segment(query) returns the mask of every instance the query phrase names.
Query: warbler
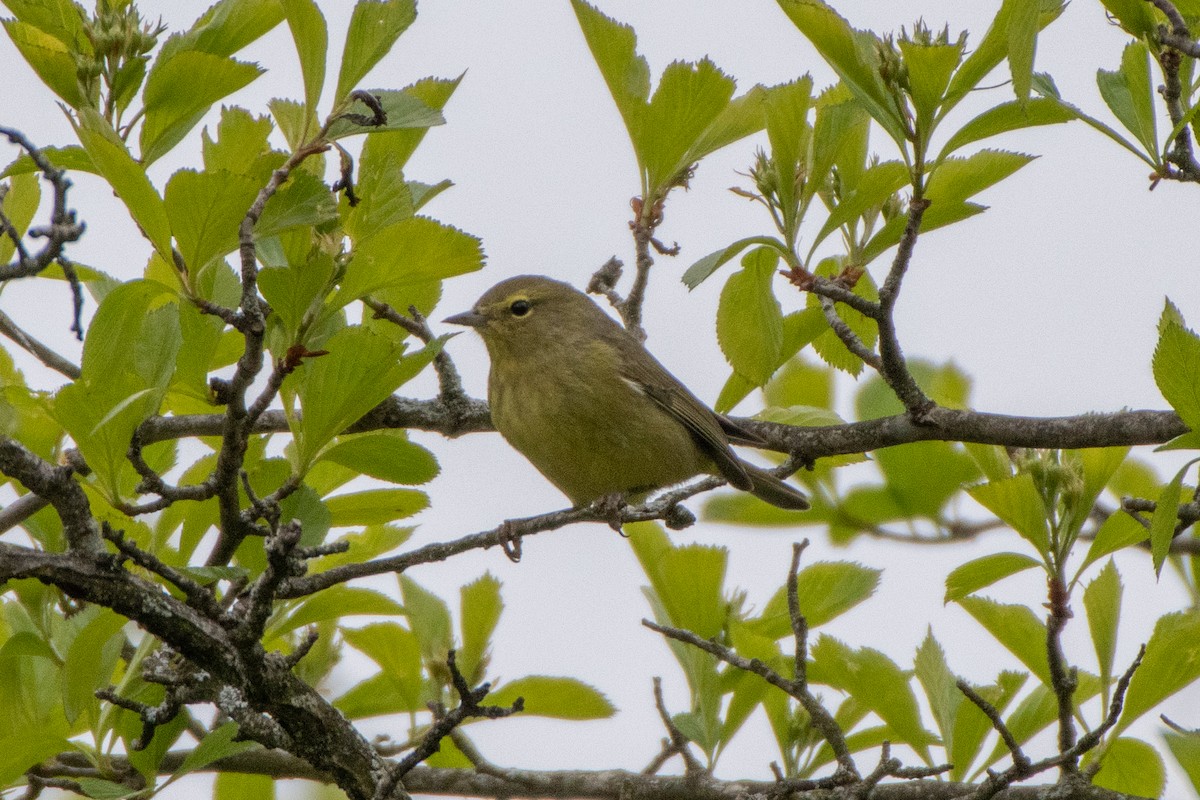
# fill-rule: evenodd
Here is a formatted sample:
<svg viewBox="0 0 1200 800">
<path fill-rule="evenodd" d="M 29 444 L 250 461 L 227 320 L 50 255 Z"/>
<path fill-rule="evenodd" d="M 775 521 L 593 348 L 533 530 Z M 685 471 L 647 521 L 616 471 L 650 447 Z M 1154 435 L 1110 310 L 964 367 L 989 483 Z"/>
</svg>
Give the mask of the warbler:
<svg viewBox="0 0 1200 800">
<path fill-rule="evenodd" d="M 541 276 L 527 275 L 504 280 L 487 291 L 470 311 L 447 318 L 444 322 L 471 327 L 483 337 L 491 362 L 487 394 L 495 429 L 578 507 L 619 494 L 632 499 L 703 473 L 720 474 L 732 485 L 782 509 L 803 510 L 810 506 L 804 494 L 767 472 L 737 458 L 730 442 L 762 444 L 756 436 L 711 411 L 646 350 L 639 340 L 611 318 L 594 301 L 566 283 Z"/>
</svg>

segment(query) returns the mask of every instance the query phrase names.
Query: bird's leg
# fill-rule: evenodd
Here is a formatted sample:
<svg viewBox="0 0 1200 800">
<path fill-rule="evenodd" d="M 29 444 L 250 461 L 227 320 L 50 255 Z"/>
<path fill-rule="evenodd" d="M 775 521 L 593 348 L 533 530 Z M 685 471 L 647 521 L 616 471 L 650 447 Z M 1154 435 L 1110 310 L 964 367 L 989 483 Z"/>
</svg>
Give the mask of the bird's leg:
<svg viewBox="0 0 1200 800">
<path fill-rule="evenodd" d="M 615 531 L 623 536 L 625 535 L 622 529 L 623 520 L 622 519 L 623 511 L 628 507 L 627 494 L 620 492 L 615 492 L 603 496 L 594 501 L 591 505 L 592 510 Z"/>
</svg>

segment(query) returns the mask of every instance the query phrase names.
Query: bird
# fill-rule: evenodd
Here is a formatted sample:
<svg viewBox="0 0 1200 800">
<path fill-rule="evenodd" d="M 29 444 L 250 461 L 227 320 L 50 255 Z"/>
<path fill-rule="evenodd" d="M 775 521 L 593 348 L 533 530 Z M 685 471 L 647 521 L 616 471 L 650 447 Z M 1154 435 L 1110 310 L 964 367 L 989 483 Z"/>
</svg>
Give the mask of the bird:
<svg viewBox="0 0 1200 800">
<path fill-rule="evenodd" d="M 766 471 L 738 458 L 730 443 L 764 444 L 759 437 L 712 411 L 650 354 L 641 341 L 614 320 L 589 297 L 565 282 L 538 275 L 521 275 L 501 281 L 485 292 L 469 311 L 448 317 L 444 322 L 473 329 L 481 336 L 490 358 L 488 398 L 495 429 L 578 507 L 613 499 L 639 501 L 651 493 L 701 474 L 721 475 L 731 485 L 782 509 L 803 510 L 810 507 L 805 494 Z"/>
</svg>

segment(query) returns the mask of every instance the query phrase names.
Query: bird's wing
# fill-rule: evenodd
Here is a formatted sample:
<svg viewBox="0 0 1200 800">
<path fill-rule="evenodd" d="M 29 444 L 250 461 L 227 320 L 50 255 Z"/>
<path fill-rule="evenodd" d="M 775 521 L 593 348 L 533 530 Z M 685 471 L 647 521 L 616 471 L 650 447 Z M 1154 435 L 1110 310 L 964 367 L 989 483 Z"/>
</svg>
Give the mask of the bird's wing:
<svg viewBox="0 0 1200 800">
<path fill-rule="evenodd" d="M 622 377 L 652 400 L 691 433 L 700 447 L 715 463 L 720 473 L 736 488 L 747 490 L 752 484 L 750 477 L 732 449 L 718 417 L 698 399 L 635 341 L 631 339 L 620 349 L 637 348 L 641 353 L 630 353 L 619 361 Z"/>
</svg>

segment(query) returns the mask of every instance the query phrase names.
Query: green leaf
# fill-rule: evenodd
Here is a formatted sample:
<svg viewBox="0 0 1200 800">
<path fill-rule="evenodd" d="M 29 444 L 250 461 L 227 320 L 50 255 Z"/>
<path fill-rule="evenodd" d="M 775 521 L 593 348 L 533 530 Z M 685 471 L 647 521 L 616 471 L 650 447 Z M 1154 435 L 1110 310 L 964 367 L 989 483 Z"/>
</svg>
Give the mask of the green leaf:
<svg viewBox="0 0 1200 800">
<path fill-rule="evenodd" d="M 1168 731 L 1163 734 L 1163 738 L 1176 761 L 1187 775 L 1193 789 L 1200 789 L 1200 736 L 1193 733 L 1183 734 Z"/>
<path fill-rule="evenodd" d="M 868 112 L 903 150 L 906 144 L 905 124 L 879 75 L 876 48 L 880 41 L 872 32 L 854 30 L 847 21 L 821 0 L 778 0 L 780 6 L 792 21 L 809 40 Z"/>
<path fill-rule="evenodd" d="M 1102 765 L 1091 781 L 1096 786 L 1129 796 L 1153 798 L 1162 796 L 1166 782 L 1166 770 L 1162 757 L 1152 745 L 1144 741 L 1130 737 L 1120 737 L 1107 744 L 1100 759 Z"/>
<path fill-rule="evenodd" d="M 96 690 L 110 686 L 113 680 L 113 674 L 125 640 L 123 629 L 126 619 L 107 609 L 102 609 L 79 632 L 72 642 L 63 663 L 63 710 L 68 720 L 74 722 L 78 716 L 86 710 L 98 708 L 98 701 L 94 694 Z M 88 724 L 94 724 L 96 719 L 91 719 Z"/>
<path fill-rule="evenodd" d="M 340 117 L 329 126 L 327 133 L 328 139 L 338 139 L 353 135 L 412 129 L 423 129 L 433 126 L 444 124 L 445 120 L 441 112 L 431 108 L 415 95 L 405 90 L 388 90 L 374 89 L 370 91 L 387 116 L 383 125 L 364 124 L 347 117 Z M 350 106 L 350 113 L 371 115 L 371 111 L 357 98 Z"/>
<path fill-rule="evenodd" d="M 800 611 L 804 616 L 810 629 L 820 626 L 845 613 L 870 597 L 878 587 L 881 571 L 852 562 L 818 562 L 801 569 L 797 575 L 797 596 Z M 756 632 L 772 640 L 792 635 L 786 587 L 782 587 L 771 598 L 753 627 Z"/>
<path fill-rule="evenodd" d="M 177 779 L 191 772 L 199 770 L 220 759 L 262 747 L 255 741 L 233 741 L 239 730 L 235 722 L 227 722 L 209 733 L 186 757 L 178 769 L 173 773 L 172 778 Z"/>
<path fill-rule="evenodd" d="M 948 86 L 951 76 L 963 58 L 963 42 L 939 44 L 922 44 L 901 39 L 897 43 L 908 71 L 908 77 L 913 105 L 921 122 L 919 129 L 928 130 Z"/>
<path fill-rule="evenodd" d="M 755 236 L 738 240 L 727 246 L 708 255 L 691 265 L 684 273 L 680 280 L 692 290 L 709 277 L 720 267 L 731 260 L 749 246 L 756 244 L 766 247 L 772 247 L 782 252 L 786 251 L 785 244 L 771 237 Z"/>
<path fill-rule="evenodd" d="M 38 177 L 30 173 L 23 173 L 12 177 L 7 184 L 7 191 L 1 201 L 0 208 L 9 224 L 8 232 L 4 238 L 0 240 L 0 263 L 7 263 L 17 251 L 13 239 L 24 237 L 40 203 L 41 195 Z"/>
<path fill-rule="evenodd" d="M 922 218 L 921 232 L 926 233 L 942 227 L 962 221 L 985 211 L 986 207 L 975 203 L 967 202 L 944 202 L 930 206 Z M 898 243 L 902 236 L 906 223 L 907 215 L 898 215 L 889 220 L 868 242 L 861 254 L 864 263 L 869 263 L 881 254 Z"/>
<path fill-rule="evenodd" d="M 978 141 L 1015 130 L 1038 126 L 1059 124 L 1075 120 L 1077 116 L 1056 100 L 1045 98 L 1032 98 L 1023 104 L 1017 101 L 1012 101 L 998 105 L 981 113 L 964 125 L 949 138 L 938 157 L 939 163 L 955 151 Z"/>
<path fill-rule="evenodd" d="M 820 242 L 842 226 L 849 225 L 871 210 L 877 208 L 908 183 L 910 179 L 909 169 L 902 163 L 897 161 L 886 161 L 869 167 L 855 183 L 847 185 L 839 202 L 829 215 L 826 221 L 814 238 L 809 255 L 810 259 Z"/>
<path fill-rule="evenodd" d="M 398 681 L 383 673 L 378 673 L 363 680 L 334 700 L 332 704 L 349 719 L 353 720 L 390 714 L 410 713 L 428 710 L 422 701 L 419 689 L 419 678 L 410 683 Z"/>
<path fill-rule="evenodd" d="M 608 87 L 636 150 L 638 135 L 641 129 L 641 119 L 650 91 L 650 72 L 646 60 L 636 53 L 636 37 L 632 27 L 617 22 L 582 0 L 570 0 L 578 21 L 594 59 Z"/>
<path fill-rule="evenodd" d="M 1097 83 L 1102 97 L 1110 110 L 1122 124 L 1142 145 L 1146 154 L 1157 161 L 1159 149 L 1155 119 L 1154 96 L 1151 86 L 1148 46 L 1142 41 L 1134 41 L 1127 45 L 1123 53 L 1119 71 L 1097 70 Z"/>
<path fill-rule="evenodd" d="M 311 564 L 310 572 L 325 571 L 344 564 L 365 561 L 395 550 L 412 536 L 413 528 L 402 528 L 384 524 L 368 526 L 360 533 L 346 535 L 340 539 L 349 543 L 349 549 L 346 553 L 329 555 Z"/>
<path fill-rule="evenodd" d="M 1160 392 L 1188 427 L 1193 431 L 1200 430 L 1200 337 L 1177 321 L 1177 311 L 1172 314 L 1174 307 L 1167 301 L 1159 326 L 1159 336 L 1152 362 L 1153 373 Z"/>
<path fill-rule="evenodd" d="M 144 167 L 136 162 L 106 120 L 97 113 L 88 109 L 83 109 L 78 112 L 79 121 L 75 129 L 82 145 L 98 171 L 112 187 L 144 234 L 162 258 L 170 264 L 172 256 L 170 225 L 163 201 L 147 177 Z"/>
<path fill-rule="evenodd" d="M 376 489 L 333 496 L 324 500 L 331 515 L 330 526 L 335 527 L 381 524 L 408 517 L 428 507 L 428 496 L 423 492 L 407 489 Z"/>
<path fill-rule="evenodd" d="M 428 131 L 428 126 L 418 125 L 411 127 L 370 134 L 366 137 L 360 161 L 360 182 L 364 181 L 365 175 L 371 168 L 371 161 L 378 159 L 384 161 L 395 158 L 396 168 L 403 168 Z M 403 88 L 404 93 L 418 100 L 431 110 L 440 114 L 460 84 L 463 76 L 452 79 L 447 79 L 428 77 Z"/>
<path fill-rule="evenodd" d="M 413 217 L 389 226 L 357 244 L 338 292 L 330 302 L 332 307 L 337 308 L 380 290 L 451 277 L 480 269 L 483 264 L 483 254 L 479 239 L 456 229 L 423 217 Z"/>
<path fill-rule="evenodd" d="M 282 5 L 298 54 L 305 87 L 305 104 L 308 112 L 315 112 L 323 87 L 328 46 L 328 33 L 325 19 L 313 0 L 282 0 Z"/>
<path fill-rule="evenodd" d="M 1100 0 L 1103 6 L 1125 31 L 1138 38 L 1156 33 L 1159 21 L 1154 12 L 1152 6 L 1140 0 Z"/>
<path fill-rule="evenodd" d="M 40 148 L 40 152 L 56 167 L 70 171 L 76 171 L 99 174 L 98 170 L 85 150 L 77 145 L 68 145 L 61 147 L 46 147 Z M 5 178 L 17 175 L 41 171 L 30 156 L 26 154 L 17 158 L 0 173 L 0 178 Z"/>
<path fill-rule="evenodd" d="M 140 134 L 141 164 L 148 166 L 173 148 L 194 127 L 213 104 L 247 85 L 264 72 L 258 65 L 241 62 L 225 57 L 195 50 L 183 50 L 164 60 L 161 55 L 148 75 L 143 93 L 144 119 Z"/>
<path fill-rule="evenodd" d="M 423 657 L 429 662 L 445 662 L 447 651 L 453 647 L 452 623 L 448 606 L 443 600 L 422 587 L 406 575 L 401 573 L 398 578 L 406 613 L 411 628 L 419 643 Z"/>
<path fill-rule="evenodd" d="M 1032 474 L 1022 473 L 1012 477 L 983 484 L 968 489 L 968 494 L 1032 544 L 1039 554 L 1046 555 L 1049 549 L 1049 534 L 1043 500 L 1034 483 Z"/>
<path fill-rule="evenodd" d="M 1164 485 L 1157 499 L 1155 510 L 1151 519 L 1149 535 L 1156 577 L 1160 575 L 1162 567 L 1170 550 L 1178 523 L 1178 512 L 1182 491 L 1182 481 L 1185 474 L 1199 459 L 1194 459 L 1183 466 L 1169 483 Z"/>
<path fill-rule="evenodd" d="M 1144 541 L 1150 536 L 1149 531 L 1127 513 L 1114 513 L 1108 517 L 1100 527 L 1077 574 L 1081 574 L 1089 566 L 1109 554 Z"/>
<path fill-rule="evenodd" d="M 80 787 L 88 797 L 106 800 L 115 800 L 119 798 L 130 797 L 137 793 L 130 786 L 98 778 L 84 777 L 78 780 Z"/>
<path fill-rule="evenodd" d="M 503 684 L 486 698 L 486 703 L 493 706 L 508 707 L 519 697 L 524 699 L 523 715 L 529 715 L 571 720 L 605 719 L 614 715 L 617 710 L 602 692 L 574 678 L 532 675 L 517 679 Z"/>
<path fill-rule="evenodd" d="M 950 773 L 951 779 L 961 781 L 971 774 L 971 767 L 978 757 L 986 738 L 994 732 L 993 724 L 974 703 L 964 702 L 959 705 L 959 712 L 955 720 L 948 753 L 955 768 Z M 993 684 L 983 686 L 972 685 L 976 692 L 995 707 L 1002 714 L 1030 677 L 1024 672 L 1002 671 Z M 1048 690 L 1039 685 L 1034 688 L 1032 694 L 1048 694 Z M 1008 723 L 1012 727 L 1018 720 L 1010 716 Z M 1057 712 L 1052 705 L 1050 712 L 1052 716 Z M 1009 755 L 1005 749 L 1000 755 Z"/>
<path fill-rule="evenodd" d="M 305 319 L 319 308 L 330 289 L 335 267 L 333 259 L 326 254 L 314 253 L 306 262 L 282 267 L 266 267 L 259 271 L 259 285 L 264 297 L 278 316 L 287 334 L 286 342 L 290 345 L 298 333 Z"/>
<path fill-rule="evenodd" d="M 355 5 L 350 24 L 347 31 L 335 97 L 340 102 L 392 48 L 398 38 L 416 20 L 416 3 L 412 0 L 360 0 Z"/>
<path fill-rule="evenodd" d="M 276 794 L 276 779 L 269 775 L 258 775 L 228 772 L 220 772 L 215 776 L 213 792 L 214 800 L 275 800 Z"/>
<path fill-rule="evenodd" d="M 289 414 L 289 424 L 295 437 L 297 471 L 302 472 L 308 469 L 328 442 L 389 396 L 400 386 L 420 372 L 440 349 L 442 342 L 438 340 L 411 355 L 404 354 L 402 345 L 360 326 L 349 326 L 337 332 L 323 344 L 329 355 L 311 358 L 288 379 L 298 396 L 303 414 L 299 420 Z"/>
<path fill-rule="evenodd" d="M 212 173 L 224 171 L 240 175 L 252 176 L 259 183 L 265 182 L 264 165 L 272 169 L 277 165 L 268 163 L 268 157 L 282 165 L 284 154 L 270 151 L 268 137 L 273 128 L 270 119 L 265 116 L 255 116 L 240 107 L 222 107 L 220 120 L 217 127 L 217 140 L 211 139 L 206 128 L 202 133 L 202 148 L 205 171 Z"/>
<path fill-rule="evenodd" d="M 988 555 L 975 559 L 956 568 L 947 576 L 944 603 L 956 601 L 1009 576 L 1040 565 L 1039 561 L 1023 554 L 1007 552 Z"/>
<path fill-rule="evenodd" d="M 479 683 L 485 676 L 491 638 L 504 606 L 500 593 L 501 582 L 489 573 L 485 573 L 480 578 L 462 587 L 460 594 L 461 602 L 461 617 L 460 624 L 462 645 L 457 654 L 457 663 L 461 672 L 471 685 Z"/>
<path fill-rule="evenodd" d="M 1006 0 L 1005 6 L 1011 4 L 1006 26 L 1006 31 L 1008 42 L 1008 57 L 1013 84 L 1013 90 L 1019 103 L 1024 103 L 1029 100 L 1032 82 L 1037 36 L 1040 28 L 1039 19 L 1042 4 L 1042 0 Z"/>
<path fill-rule="evenodd" d="M 435 457 L 425 448 L 409 441 L 404 431 L 378 431 L 340 436 L 337 442 L 322 454 L 322 458 L 342 465 L 362 474 L 393 483 L 411 485 L 426 483 L 438 474 L 439 468 Z"/>
<path fill-rule="evenodd" d="M 287 183 L 268 200 L 255 227 L 256 238 L 265 238 L 293 228 L 308 226 L 318 226 L 337 218 L 337 205 L 335 197 L 321 179 L 304 171 L 294 171 Z"/>
<path fill-rule="evenodd" d="M 27 770 L 60 753 L 72 751 L 75 746 L 63 736 L 64 731 L 53 729 L 59 726 L 47 728 L 32 726 L 13 735 L 0 738 L 0 785 L 8 787 L 19 781 Z"/>
<path fill-rule="evenodd" d="M 167 215 L 184 261 L 190 271 L 196 274 L 214 258 L 223 256 L 237 248 L 240 223 L 261 188 L 251 178 L 226 172 L 200 172 L 184 169 L 176 172 L 168 182 L 164 198 Z"/>
<path fill-rule="evenodd" d="M 1016 657 L 1048 687 L 1051 683 L 1046 648 L 1046 627 L 1025 605 L 1004 604 L 979 596 L 965 596 L 956 602 L 975 618 L 990 634 Z"/>
<path fill-rule="evenodd" d="M 821 635 L 811 649 L 812 661 L 809 670 L 809 681 L 828 685 L 846 692 L 883 719 L 899 739 L 913 747 L 926 760 L 929 746 L 936 738 L 922 726 L 916 699 L 907 673 L 880 651 L 869 648 L 854 649 L 827 635 Z"/>
<path fill-rule="evenodd" d="M 229 56 L 250 44 L 272 29 L 283 20 L 283 10 L 279 3 L 256 0 L 219 0 L 200 16 L 186 34 L 172 36 L 162 47 L 162 58 L 168 58 L 175 53 L 191 49 L 219 56 Z"/>
<path fill-rule="evenodd" d="M 301 103 L 287 99 L 275 98 L 268 102 L 268 106 L 277 126 L 287 142 L 289 147 L 295 150 L 307 141 L 311 132 L 319 129 L 319 124 L 314 113 Z"/>
<path fill-rule="evenodd" d="M 400 702 L 407 711 L 424 708 L 421 702 L 421 651 L 417 640 L 412 632 L 394 623 L 376 623 L 357 629 L 341 628 L 341 633 L 347 644 L 374 660 L 382 669 L 381 680 L 368 679 L 334 701 L 334 705 L 349 716 L 356 717 L 388 712 L 386 697 L 381 697 L 378 687 L 386 687 L 394 697 L 393 702 Z M 357 691 L 361 687 L 365 695 Z"/>
<path fill-rule="evenodd" d="M 85 34 L 85 13 L 82 7 L 70 0 L 5 0 L 5 5 L 17 20 L 30 25 L 65 44 L 74 46 L 84 53 L 92 54 L 92 48 Z"/>
<path fill-rule="evenodd" d="M 12 42 L 44 84 L 72 108 L 81 109 L 90 107 L 91 103 L 78 80 L 75 59 L 70 48 L 63 41 L 32 25 L 16 20 L 3 20 L 3 24 Z"/>
<path fill-rule="evenodd" d="M 659 197 L 686 172 L 689 166 L 707 153 L 702 151 L 701 140 L 706 131 L 729 105 L 735 88 L 735 82 L 706 58 L 695 64 L 678 61 L 671 63 L 662 73 L 658 85 L 643 112 L 636 132 L 631 130 L 631 138 L 647 183 L 647 193 L 653 197 Z M 745 136 L 761 128 L 764 121 L 760 115 L 755 126 L 740 135 Z"/>
<path fill-rule="evenodd" d="M 1032 161 L 1035 157 L 1024 154 L 993 150 L 983 150 L 965 158 L 949 158 L 938 164 L 930 174 L 926 191 L 927 198 L 933 203 L 960 203 L 1009 176 Z"/>
<path fill-rule="evenodd" d="M 778 251 L 761 246 L 742 258 L 743 269 L 732 274 L 723 288 L 717 313 L 717 327 L 718 341 L 725 356 L 736 372 L 755 385 L 761 386 L 768 381 L 779 363 L 779 356 L 782 345 L 782 314 L 780 305 L 772 290 L 772 281 L 778 261 Z"/>
<path fill-rule="evenodd" d="M 302 602 L 288 614 L 269 623 L 263 637 L 264 641 L 278 638 L 294 630 L 316 623 L 355 615 L 378 616 L 392 616 L 404 613 L 403 606 L 380 592 L 364 588 L 339 585 L 324 590 Z"/>
<path fill-rule="evenodd" d="M 934 637 L 931 628 L 917 651 L 914 663 L 915 676 L 922 686 L 941 735 L 943 746 L 948 754 L 954 751 L 955 722 L 965 698 L 956 685 L 957 678 L 947 664 L 944 650 Z"/>
<path fill-rule="evenodd" d="M 1083 600 L 1092 641 L 1097 657 L 1102 686 L 1107 687 L 1112 677 L 1118 625 L 1120 614 L 1123 587 L 1115 564 L 1110 560 L 1084 591 Z"/>
<path fill-rule="evenodd" d="M 723 628 L 728 612 L 722 593 L 728 554 L 726 549 L 696 545 L 672 547 L 658 526 L 635 524 L 626 527 L 626 532 L 656 595 L 663 607 L 670 625 L 690 630 L 705 638 L 717 635 Z"/>
<path fill-rule="evenodd" d="M 1200 676 L 1200 613 L 1189 611 L 1168 614 L 1160 617 L 1146 646 L 1145 656 L 1130 682 L 1121 716 L 1113 731 L 1114 736 L 1125 730 L 1138 718 L 1175 693 L 1193 684 Z"/>
</svg>

